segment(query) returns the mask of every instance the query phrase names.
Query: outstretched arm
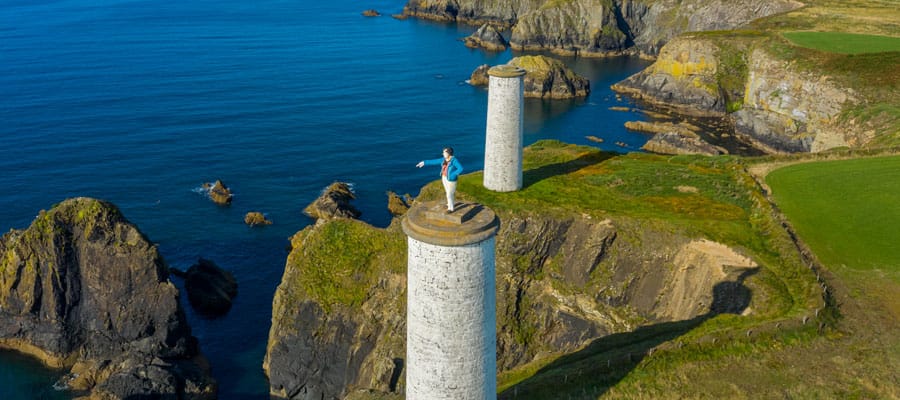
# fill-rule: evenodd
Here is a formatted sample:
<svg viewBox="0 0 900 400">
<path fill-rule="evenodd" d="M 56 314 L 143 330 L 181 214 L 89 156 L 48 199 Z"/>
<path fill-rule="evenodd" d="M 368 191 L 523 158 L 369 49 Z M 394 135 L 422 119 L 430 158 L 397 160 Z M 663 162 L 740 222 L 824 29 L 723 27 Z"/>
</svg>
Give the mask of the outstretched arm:
<svg viewBox="0 0 900 400">
<path fill-rule="evenodd" d="M 420 168 L 424 166 L 428 166 L 439 165 L 443 162 L 443 158 L 436 158 L 438 159 L 424 160 L 419 162 L 416 166 L 416 167 Z"/>
</svg>

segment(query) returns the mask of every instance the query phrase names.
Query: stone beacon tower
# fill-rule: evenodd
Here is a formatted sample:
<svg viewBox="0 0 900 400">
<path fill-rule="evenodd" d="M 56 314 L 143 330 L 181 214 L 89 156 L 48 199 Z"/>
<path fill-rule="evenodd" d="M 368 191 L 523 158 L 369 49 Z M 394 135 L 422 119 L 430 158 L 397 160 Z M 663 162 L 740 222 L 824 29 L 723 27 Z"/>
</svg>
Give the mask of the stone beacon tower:
<svg viewBox="0 0 900 400">
<path fill-rule="evenodd" d="M 523 132 L 523 85 L 525 70 L 511 65 L 501 65 L 488 69 L 489 85 L 483 186 L 491 191 L 507 192 L 520 190 L 523 185 L 522 166 Z"/>
<path fill-rule="evenodd" d="M 413 400 L 471 400 L 496 399 L 496 323 L 495 284 L 495 237 L 501 222 L 492 210 L 479 204 L 461 204 L 452 214 L 446 214 L 444 202 L 434 201 L 416 204 L 408 212 L 402 222 L 402 227 L 408 238 L 406 399 Z"/>
</svg>

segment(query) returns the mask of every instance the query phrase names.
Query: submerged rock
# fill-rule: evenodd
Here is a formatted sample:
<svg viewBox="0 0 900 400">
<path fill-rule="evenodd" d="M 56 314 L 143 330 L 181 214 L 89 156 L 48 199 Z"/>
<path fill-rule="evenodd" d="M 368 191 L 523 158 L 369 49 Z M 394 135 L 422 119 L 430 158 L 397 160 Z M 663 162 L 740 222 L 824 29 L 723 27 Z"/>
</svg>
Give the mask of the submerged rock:
<svg viewBox="0 0 900 400">
<path fill-rule="evenodd" d="M 185 286 L 191 306 L 200 313 L 209 316 L 222 316 L 230 310 L 233 298 L 237 295 L 237 281 L 231 273 L 222 269 L 210 260 L 200 258 L 197 263 L 193 265 L 184 273 Z"/>
<path fill-rule="evenodd" d="M 318 198 L 304 209 L 304 213 L 312 218 L 326 220 L 336 218 L 349 218 L 353 219 L 357 218 L 362 214 L 355 207 L 350 204 L 351 200 L 355 199 L 355 195 L 348 183 L 340 182 L 335 182 L 328 186 Z"/>
<path fill-rule="evenodd" d="M 507 63 L 519 67 L 527 71 L 524 80 L 524 96 L 531 98 L 563 99 L 587 96 L 590 92 L 590 84 L 589 80 L 577 74 L 567 67 L 561 61 L 548 57 L 540 56 L 523 56 L 514 58 Z M 470 85 L 489 85 L 489 79 L 487 72 L 490 68 L 483 64 L 475 70 L 470 79 Z"/>
<path fill-rule="evenodd" d="M 474 48 L 483 48 L 490 51 L 505 51 L 509 45 L 497 29 L 488 24 L 484 24 L 475 32 L 471 35 L 465 38 L 464 42 L 467 47 Z"/>
<path fill-rule="evenodd" d="M 266 218 L 265 215 L 260 212 L 249 212 L 245 215 L 244 220 L 245 224 L 252 226 L 263 225 L 271 225 L 272 221 Z"/>
<path fill-rule="evenodd" d="M 215 183 L 203 183 L 202 188 L 206 190 L 211 200 L 220 205 L 231 205 L 233 195 L 230 189 L 220 180 L 216 180 Z"/>
<path fill-rule="evenodd" d="M 178 290 L 168 279 L 168 270 L 156 247 L 110 203 L 88 198 L 77 198 L 64 201 L 46 212 L 42 211 L 27 230 L 11 230 L 0 238 L 0 346 L 31 353 L 51 366 L 70 369 L 66 386 L 77 391 L 88 392 L 96 398 L 124 399 L 139 396 L 203 399 L 215 398 L 216 388 L 178 302 Z"/>
</svg>

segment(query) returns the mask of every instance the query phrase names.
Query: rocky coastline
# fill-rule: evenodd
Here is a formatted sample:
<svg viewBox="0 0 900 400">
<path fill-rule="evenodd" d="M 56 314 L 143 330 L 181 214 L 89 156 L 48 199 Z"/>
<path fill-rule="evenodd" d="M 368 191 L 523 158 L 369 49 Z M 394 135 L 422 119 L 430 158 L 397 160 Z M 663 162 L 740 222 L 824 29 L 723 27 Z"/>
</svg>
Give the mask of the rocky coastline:
<svg viewBox="0 0 900 400">
<path fill-rule="evenodd" d="M 799 2 L 788 0 L 767 1 L 754 0 L 737 3 L 723 0 L 650 1 L 632 0 L 573 0 L 569 1 L 531 0 L 512 2 L 484 2 L 473 0 L 409 0 L 402 11 L 404 16 L 440 21 L 462 23 L 479 26 L 486 24 L 511 31 L 509 46 L 518 51 L 550 51 L 561 55 L 604 56 L 628 54 L 655 56 L 663 45 L 683 32 L 733 29 L 744 25 L 755 19 L 791 10 L 803 6 Z"/>
</svg>

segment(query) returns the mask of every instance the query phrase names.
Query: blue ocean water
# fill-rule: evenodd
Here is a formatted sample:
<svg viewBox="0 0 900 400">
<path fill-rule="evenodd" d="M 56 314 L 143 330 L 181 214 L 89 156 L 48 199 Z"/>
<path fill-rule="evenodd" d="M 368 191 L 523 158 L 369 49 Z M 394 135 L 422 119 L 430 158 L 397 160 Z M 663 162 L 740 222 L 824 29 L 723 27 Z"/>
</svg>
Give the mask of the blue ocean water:
<svg viewBox="0 0 900 400">
<path fill-rule="evenodd" d="M 71 196 L 92 196 L 113 202 L 157 244 L 170 265 L 184 269 L 203 256 L 232 271 L 239 281 L 239 294 L 228 316 L 205 320 L 186 307 L 192 327 L 211 363 L 223 399 L 267 398 L 267 383 L 261 369 L 271 315 L 271 299 L 283 271 L 288 237 L 311 222 L 300 211 L 334 180 L 353 182 L 364 220 L 381 227 L 389 222 L 385 191 L 416 194 L 421 186 L 436 177 L 438 171 L 413 168 L 417 160 L 439 157 L 442 146 L 452 145 L 468 171 L 482 169 L 487 91 L 464 83 L 478 64 L 501 64 L 518 54 L 470 50 L 457 40 L 473 32 L 475 27 L 390 18 L 401 10 L 405 0 L 370 0 L 358 2 L 194 0 L 189 2 L 150 0 L 3 0 L 0 11 L 0 229 L 25 228 L 39 211 Z M 563 59 L 591 81 L 593 92 L 587 99 L 568 101 L 526 100 L 526 143 L 548 138 L 590 145 L 585 135 L 604 137 L 603 149 L 623 151 L 616 141 L 637 149 L 648 137 L 623 130 L 623 121 L 644 119 L 640 114 L 609 111 L 610 106 L 630 106 L 613 95 L 608 86 L 643 68 L 648 62 L 629 58 L 587 59 Z M 40 367 L 27 357 L 0 351 L 0 399 L 68 398 L 50 388 L 58 374 Z M 203 182 L 221 179 L 236 192 L 232 207 L 217 207 L 196 190 Z M 247 228 L 241 219 L 247 211 L 261 211 L 276 223 L 264 228 Z M 365 19 L 359 12 L 372 7 L 386 16 Z"/>
</svg>

